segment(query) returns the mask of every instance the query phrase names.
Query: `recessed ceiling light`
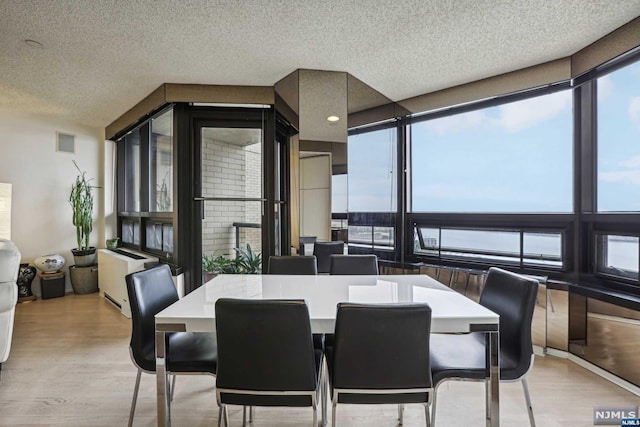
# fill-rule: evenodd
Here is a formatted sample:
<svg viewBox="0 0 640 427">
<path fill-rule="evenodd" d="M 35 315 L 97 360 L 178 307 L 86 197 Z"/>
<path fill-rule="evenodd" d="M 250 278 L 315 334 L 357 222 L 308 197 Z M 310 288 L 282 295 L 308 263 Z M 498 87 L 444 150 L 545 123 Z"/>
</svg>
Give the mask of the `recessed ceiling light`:
<svg viewBox="0 0 640 427">
<path fill-rule="evenodd" d="M 44 45 L 41 43 L 35 40 L 29 39 L 25 39 L 24 42 L 29 46 L 33 48 L 44 48 Z"/>
<path fill-rule="evenodd" d="M 335 115 L 331 115 L 327 117 L 327 120 L 330 122 L 336 122 L 340 120 L 341 119 L 337 116 Z"/>
</svg>

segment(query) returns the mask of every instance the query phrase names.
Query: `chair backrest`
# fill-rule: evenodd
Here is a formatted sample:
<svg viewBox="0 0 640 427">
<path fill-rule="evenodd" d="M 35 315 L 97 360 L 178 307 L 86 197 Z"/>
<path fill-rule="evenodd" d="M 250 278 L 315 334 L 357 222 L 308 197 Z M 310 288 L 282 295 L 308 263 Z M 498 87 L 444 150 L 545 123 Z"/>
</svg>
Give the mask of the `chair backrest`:
<svg viewBox="0 0 640 427">
<path fill-rule="evenodd" d="M 335 241 L 333 242 L 318 242 L 314 243 L 314 247 L 313 254 L 317 257 L 318 271 L 320 273 L 328 273 L 330 270 L 330 261 L 329 257 L 333 254 L 344 254 L 344 242 L 340 241 Z"/>
<path fill-rule="evenodd" d="M 378 267 L 377 256 L 373 254 L 355 255 L 338 255 L 334 254 L 330 256 L 330 274 L 345 275 L 378 275 Z"/>
<path fill-rule="evenodd" d="M 527 372 L 530 366 L 533 352 L 531 330 L 533 314 L 537 295 L 538 281 L 530 277 L 527 277 L 498 268 L 494 267 L 489 269 L 484 288 L 478 303 L 500 315 L 500 348 L 502 353 L 517 361 L 515 372 L 511 372 L 508 379 L 519 378 Z"/>
<path fill-rule="evenodd" d="M 215 308 L 218 351 L 218 361 L 216 383 L 218 389 L 250 390 L 255 391 L 312 391 L 316 389 L 316 372 L 311 330 L 308 308 L 304 300 L 249 300 L 222 298 L 216 301 Z M 222 403 L 233 403 L 224 399 L 226 395 L 222 394 Z"/>
<path fill-rule="evenodd" d="M 317 261 L 315 256 L 270 256 L 268 262 L 268 274 L 297 275 L 317 275 Z"/>
<path fill-rule="evenodd" d="M 378 390 L 388 389 L 432 388 L 429 349 L 429 338 L 431 326 L 431 308 L 426 304 L 369 304 L 338 303 L 335 333 L 335 343 L 332 367 L 333 388 Z"/>
<path fill-rule="evenodd" d="M 141 368 L 148 371 L 155 371 L 155 320 L 153 316 L 179 299 L 178 294 L 173 282 L 169 265 L 164 264 L 154 268 L 128 274 L 125 278 L 131 311 L 132 325 L 132 332 L 130 344 L 131 353 L 136 364 Z"/>
</svg>

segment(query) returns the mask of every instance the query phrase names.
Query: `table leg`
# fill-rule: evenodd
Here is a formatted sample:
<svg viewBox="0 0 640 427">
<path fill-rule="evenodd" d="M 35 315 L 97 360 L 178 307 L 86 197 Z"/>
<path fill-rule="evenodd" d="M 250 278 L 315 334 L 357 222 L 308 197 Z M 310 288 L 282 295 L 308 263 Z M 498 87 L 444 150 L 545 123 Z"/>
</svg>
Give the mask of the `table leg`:
<svg viewBox="0 0 640 427">
<path fill-rule="evenodd" d="M 170 400 L 169 383 L 167 379 L 166 362 L 165 332 L 161 331 L 156 331 L 155 341 L 156 343 L 156 373 L 157 395 L 157 423 L 158 427 L 170 427 L 171 423 L 170 408 Z"/>
<path fill-rule="evenodd" d="M 499 427 L 500 423 L 499 400 L 499 385 L 500 381 L 499 358 L 499 331 L 486 332 L 486 358 L 488 378 L 487 377 L 486 398 L 486 423 L 487 427 Z"/>
</svg>

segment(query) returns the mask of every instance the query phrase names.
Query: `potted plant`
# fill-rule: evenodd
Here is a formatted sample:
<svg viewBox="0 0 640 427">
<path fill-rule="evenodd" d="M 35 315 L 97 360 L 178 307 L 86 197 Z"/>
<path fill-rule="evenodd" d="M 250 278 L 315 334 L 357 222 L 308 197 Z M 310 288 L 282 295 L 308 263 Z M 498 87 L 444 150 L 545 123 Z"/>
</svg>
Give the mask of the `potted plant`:
<svg viewBox="0 0 640 427">
<path fill-rule="evenodd" d="M 71 191 L 69 198 L 69 202 L 72 208 L 72 220 L 73 224 L 76 228 L 77 248 L 71 250 L 77 267 L 83 267 L 95 264 L 96 252 L 96 248 L 90 246 L 90 235 L 92 231 L 93 221 L 93 209 L 94 205 L 93 188 L 90 183 L 91 179 L 87 179 L 85 170 L 82 172 L 74 160 L 74 164 L 79 172 L 73 185 Z"/>
<path fill-rule="evenodd" d="M 93 224 L 93 208 L 94 204 L 93 191 L 94 187 L 90 184 L 91 179 L 86 179 L 86 172 L 82 172 L 74 160 L 74 164 L 79 172 L 73 185 L 70 193 L 69 200 L 73 213 L 72 220 L 73 224 L 76 228 L 77 247 L 71 250 L 76 264 L 69 267 L 69 271 L 70 281 L 75 294 L 84 294 L 93 293 L 98 291 L 98 278 L 96 260 L 96 248 L 90 245 L 90 236 Z"/>
</svg>

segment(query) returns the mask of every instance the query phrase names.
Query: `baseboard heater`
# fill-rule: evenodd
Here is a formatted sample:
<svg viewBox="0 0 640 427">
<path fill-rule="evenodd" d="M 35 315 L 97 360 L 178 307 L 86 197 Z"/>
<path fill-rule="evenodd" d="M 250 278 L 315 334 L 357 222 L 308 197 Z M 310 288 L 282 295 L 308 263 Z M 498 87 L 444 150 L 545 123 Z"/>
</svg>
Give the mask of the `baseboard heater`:
<svg viewBox="0 0 640 427">
<path fill-rule="evenodd" d="M 116 250 L 100 249 L 98 252 L 98 264 L 99 286 L 101 294 L 118 308 L 124 316 L 131 318 L 131 312 L 126 287 L 125 276 L 131 273 L 144 270 L 144 264 L 150 262 L 157 262 L 159 258 L 126 250 Z"/>
<path fill-rule="evenodd" d="M 116 300 L 106 293 L 104 293 L 104 297 L 113 304 L 119 309 L 121 310 L 122 306 Z"/>
</svg>

